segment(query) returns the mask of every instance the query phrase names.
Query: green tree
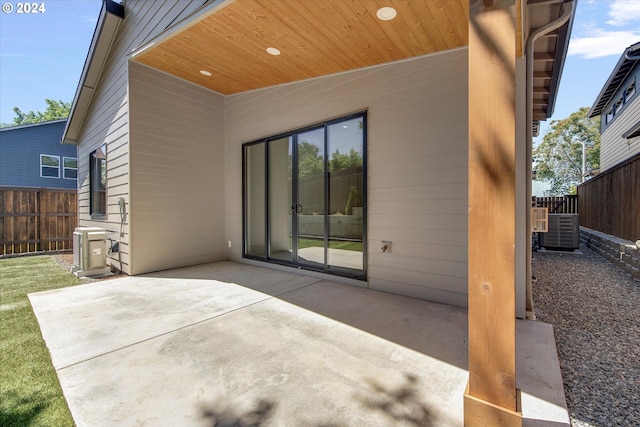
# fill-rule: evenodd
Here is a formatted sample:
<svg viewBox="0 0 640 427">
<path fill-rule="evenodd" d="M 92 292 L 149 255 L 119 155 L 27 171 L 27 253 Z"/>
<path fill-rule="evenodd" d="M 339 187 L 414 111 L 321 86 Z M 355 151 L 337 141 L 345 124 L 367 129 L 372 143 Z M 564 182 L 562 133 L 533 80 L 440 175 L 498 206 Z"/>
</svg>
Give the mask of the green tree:
<svg viewBox="0 0 640 427">
<path fill-rule="evenodd" d="M 49 99 L 45 99 L 47 106 L 46 110 L 44 112 L 36 111 L 23 112 L 19 107 L 14 107 L 13 110 L 16 115 L 14 122 L 9 124 L 3 123 L 2 127 L 16 126 L 21 125 L 31 124 L 54 120 L 68 118 L 71 107 L 71 103 L 66 103 L 62 101 L 57 101 Z"/>
<path fill-rule="evenodd" d="M 582 141 L 586 148 L 586 171 L 599 168 L 600 158 L 600 118 L 588 119 L 589 107 L 583 107 L 564 119 L 551 121 L 550 128 L 545 134 L 541 143 L 535 147 L 533 151 L 534 168 L 538 180 L 549 182 L 550 187 L 544 194 L 551 196 L 559 196 L 569 194 L 575 194 L 577 185 L 581 182 L 582 174 Z"/>
<path fill-rule="evenodd" d="M 363 165 L 363 159 L 359 152 L 352 148 L 348 154 L 342 154 L 338 149 L 332 154 L 332 158 L 329 162 L 329 170 L 334 171 L 356 167 Z"/>
<path fill-rule="evenodd" d="M 323 156 L 320 153 L 320 148 L 317 146 L 307 141 L 303 141 L 298 144 L 298 173 L 300 177 L 308 177 L 322 174 L 324 170 Z"/>
</svg>

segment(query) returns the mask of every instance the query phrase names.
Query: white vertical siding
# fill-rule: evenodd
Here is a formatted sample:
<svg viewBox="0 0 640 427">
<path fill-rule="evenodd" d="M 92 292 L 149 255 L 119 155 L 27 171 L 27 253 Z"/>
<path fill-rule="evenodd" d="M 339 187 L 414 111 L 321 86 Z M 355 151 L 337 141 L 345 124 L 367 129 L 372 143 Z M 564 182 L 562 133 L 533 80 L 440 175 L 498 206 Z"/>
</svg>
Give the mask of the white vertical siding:
<svg viewBox="0 0 640 427">
<path fill-rule="evenodd" d="M 467 275 L 467 49 L 459 49 L 402 62 L 230 96 L 226 98 L 226 220 L 227 238 L 233 241 L 233 247 L 227 251 L 227 258 L 241 261 L 242 237 L 242 143 L 365 109 L 368 113 L 368 283 L 371 288 L 400 293 L 462 306 L 466 305 Z M 381 240 L 393 241 L 392 253 L 380 253 Z"/>
<path fill-rule="evenodd" d="M 132 207 L 131 214 L 132 274 L 135 274 L 225 259 L 224 199 L 225 195 L 224 154 L 224 99 L 221 95 L 131 61 L 129 74 L 130 128 L 130 195 Z"/>
<path fill-rule="evenodd" d="M 130 211 L 129 186 L 130 181 L 129 148 L 129 116 L 127 76 L 128 72 L 128 55 L 135 49 L 164 30 L 178 16 L 183 16 L 201 6 L 201 2 L 187 2 L 171 0 L 127 0 L 125 7 L 125 18 L 119 28 L 110 53 L 92 99 L 91 104 L 78 137 L 78 171 L 79 225 L 103 227 L 114 232 L 108 235 L 115 239 L 119 239 L 120 221 L 117 199 L 122 196 L 126 202 L 127 210 Z M 89 155 L 104 143 L 107 147 L 107 219 L 91 220 L 89 204 Z M 130 274 L 129 218 L 125 218 L 124 235 L 120 240 L 120 253 L 110 257 L 109 263 Z"/>
</svg>

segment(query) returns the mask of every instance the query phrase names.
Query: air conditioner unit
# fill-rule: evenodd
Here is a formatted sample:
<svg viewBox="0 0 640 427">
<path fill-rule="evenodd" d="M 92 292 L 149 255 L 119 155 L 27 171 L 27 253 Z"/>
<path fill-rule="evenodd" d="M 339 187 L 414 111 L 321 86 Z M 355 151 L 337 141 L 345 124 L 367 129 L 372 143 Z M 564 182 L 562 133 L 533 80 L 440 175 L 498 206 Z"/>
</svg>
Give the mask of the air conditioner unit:
<svg viewBox="0 0 640 427">
<path fill-rule="evenodd" d="M 579 214 L 548 214 L 548 232 L 540 234 L 540 246 L 547 248 L 570 249 L 579 249 Z"/>
<path fill-rule="evenodd" d="M 73 248 L 74 266 L 71 271 L 78 277 L 93 276 L 108 274 L 112 271 L 106 265 L 106 230 L 96 227 L 77 227 L 73 234 Z"/>
</svg>

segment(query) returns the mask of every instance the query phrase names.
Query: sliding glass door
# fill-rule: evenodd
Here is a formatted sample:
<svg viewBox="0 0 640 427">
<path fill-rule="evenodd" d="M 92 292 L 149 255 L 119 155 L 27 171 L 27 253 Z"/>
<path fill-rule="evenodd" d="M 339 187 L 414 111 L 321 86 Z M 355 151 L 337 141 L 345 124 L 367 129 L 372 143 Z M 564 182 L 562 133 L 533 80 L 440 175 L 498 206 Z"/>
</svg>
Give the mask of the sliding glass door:
<svg viewBox="0 0 640 427">
<path fill-rule="evenodd" d="M 366 115 L 362 113 L 244 145 L 244 256 L 328 273 L 360 278 L 365 278 L 366 217 L 365 213 L 366 199 L 365 165 Z"/>
</svg>

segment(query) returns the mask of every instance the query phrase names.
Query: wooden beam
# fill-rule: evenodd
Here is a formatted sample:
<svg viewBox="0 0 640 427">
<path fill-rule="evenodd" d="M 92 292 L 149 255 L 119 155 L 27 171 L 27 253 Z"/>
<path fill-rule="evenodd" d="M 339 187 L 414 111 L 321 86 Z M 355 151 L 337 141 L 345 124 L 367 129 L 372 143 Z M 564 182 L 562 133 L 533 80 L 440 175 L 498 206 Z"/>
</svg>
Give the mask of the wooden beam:
<svg viewBox="0 0 640 427">
<path fill-rule="evenodd" d="M 516 0 L 469 0 L 469 108 L 468 225 L 468 274 L 469 379 L 465 399 L 465 426 L 495 425 L 522 426 L 515 383 L 515 167 L 516 118 L 515 113 L 515 60 L 517 49 Z"/>
</svg>

